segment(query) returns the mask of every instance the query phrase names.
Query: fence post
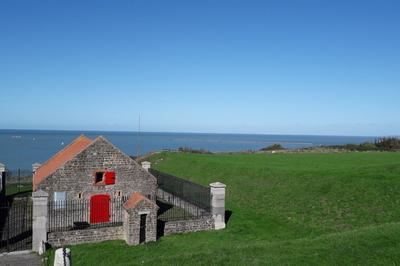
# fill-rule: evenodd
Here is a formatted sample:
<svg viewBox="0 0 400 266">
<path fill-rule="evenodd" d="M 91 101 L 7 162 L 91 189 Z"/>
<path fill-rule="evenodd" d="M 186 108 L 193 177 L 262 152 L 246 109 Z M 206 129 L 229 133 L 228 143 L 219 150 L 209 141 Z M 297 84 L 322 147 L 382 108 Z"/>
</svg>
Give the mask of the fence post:
<svg viewBox="0 0 400 266">
<path fill-rule="evenodd" d="M 218 182 L 215 182 L 210 184 L 211 204 L 211 213 L 214 220 L 214 229 L 216 230 L 223 229 L 226 227 L 225 222 L 225 197 L 226 185 L 222 183 Z"/>
<path fill-rule="evenodd" d="M 144 170 L 149 171 L 149 170 L 151 167 L 151 163 L 147 161 L 143 161 L 142 163 L 141 161 L 141 165 Z"/>
<path fill-rule="evenodd" d="M 32 193 L 33 204 L 32 217 L 33 222 L 32 225 L 32 251 L 38 252 L 42 249 L 42 245 L 47 242 L 47 231 L 48 209 L 48 193 L 42 190 L 39 190 Z"/>
<path fill-rule="evenodd" d="M 1 197 L 6 195 L 6 185 L 5 187 L 6 172 L 5 165 L 1 163 L 0 164 L 0 199 Z"/>
</svg>

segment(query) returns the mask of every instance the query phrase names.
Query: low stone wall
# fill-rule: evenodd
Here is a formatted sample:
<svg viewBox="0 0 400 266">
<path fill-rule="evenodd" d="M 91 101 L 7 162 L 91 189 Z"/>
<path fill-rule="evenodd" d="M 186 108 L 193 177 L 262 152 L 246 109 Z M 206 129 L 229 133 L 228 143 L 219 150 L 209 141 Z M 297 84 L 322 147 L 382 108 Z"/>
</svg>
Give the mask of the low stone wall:
<svg viewBox="0 0 400 266">
<path fill-rule="evenodd" d="M 124 233 L 123 226 L 119 226 L 115 227 L 108 227 L 92 229 L 77 230 L 54 232 L 48 233 L 48 242 L 51 246 L 55 247 L 59 247 L 67 245 L 73 245 L 87 243 L 96 243 L 105 241 L 109 240 L 113 240 L 124 239 Z"/>
<path fill-rule="evenodd" d="M 192 232 L 211 230 L 215 229 L 214 228 L 214 222 L 211 216 L 207 217 L 206 217 L 193 220 L 189 220 L 171 221 L 165 222 L 164 227 L 164 234 L 162 235 L 168 235 L 181 233 Z"/>
</svg>

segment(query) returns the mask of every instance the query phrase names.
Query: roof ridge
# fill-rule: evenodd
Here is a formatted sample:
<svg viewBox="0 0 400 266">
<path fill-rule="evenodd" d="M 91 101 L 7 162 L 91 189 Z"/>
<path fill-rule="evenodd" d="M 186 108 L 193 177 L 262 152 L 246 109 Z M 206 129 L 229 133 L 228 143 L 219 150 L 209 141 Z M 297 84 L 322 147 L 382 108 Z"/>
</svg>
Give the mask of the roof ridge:
<svg viewBox="0 0 400 266">
<path fill-rule="evenodd" d="M 150 199 L 146 197 L 141 193 L 136 191 L 130 195 L 128 199 L 123 205 L 124 208 L 127 209 L 132 209 L 136 207 L 139 202 L 146 201 L 153 205 L 157 206 L 158 209 L 158 205 L 154 202 L 150 200 Z"/>
</svg>

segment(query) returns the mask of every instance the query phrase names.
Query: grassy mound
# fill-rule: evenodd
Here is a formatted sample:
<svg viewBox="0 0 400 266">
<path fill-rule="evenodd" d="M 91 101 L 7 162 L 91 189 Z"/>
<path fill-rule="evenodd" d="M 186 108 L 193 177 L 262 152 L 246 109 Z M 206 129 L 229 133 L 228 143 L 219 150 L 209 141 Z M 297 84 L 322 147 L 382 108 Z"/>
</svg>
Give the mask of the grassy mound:
<svg viewBox="0 0 400 266">
<path fill-rule="evenodd" d="M 99 244 L 82 245 L 71 247 L 75 265 L 193 264 L 234 264 L 302 264 L 306 265 L 335 264 L 394 264 L 400 262 L 400 207 L 400 153 L 376 153 L 302 154 L 219 154 L 163 153 L 150 157 L 154 168 L 206 185 L 217 180 L 227 184 L 227 210 L 232 211 L 227 229 L 220 231 L 202 232 L 164 237 L 155 243 L 136 247 L 127 247 L 123 241 L 112 241 Z"/>
</svg>

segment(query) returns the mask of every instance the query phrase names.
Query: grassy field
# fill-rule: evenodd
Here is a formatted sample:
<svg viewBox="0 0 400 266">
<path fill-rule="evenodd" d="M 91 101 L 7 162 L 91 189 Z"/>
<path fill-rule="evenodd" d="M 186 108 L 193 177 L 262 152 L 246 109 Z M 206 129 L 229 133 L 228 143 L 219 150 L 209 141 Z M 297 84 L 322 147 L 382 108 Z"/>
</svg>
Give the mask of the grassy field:
<svg viewBox="0 0 400 266">
<path fill-rule="evenodd" d="M 225 230 L 194 233 L 164 237 L 155 243 L 130 248 L 122 241 L 113 241 L 97 244 L 71 246 L 74 265 L 116 265 L 153 264 L 164 265 L 176 264 L 215 265 L 287 264 L 318 265 L 324 264 L 333 265 L 395 265 L 400 263 L 400 153 L 372 153 L 311 154 L 254 154 L 208 155 L 181 153 L 162 153 L 151 157 L 154 168 L 206 185 L 215 181 L 221 181 L 227 185 L 227 208 L 232 214 Z"/>
<path fill-rule="evenodd" d="M 32 190 L 32 184 L 30 181 L 30 183 L 10 184 L 6 185 L 6 195 L 12 197 L 23 197 L 28 196 L 31 194 Z"/>
</svg>

